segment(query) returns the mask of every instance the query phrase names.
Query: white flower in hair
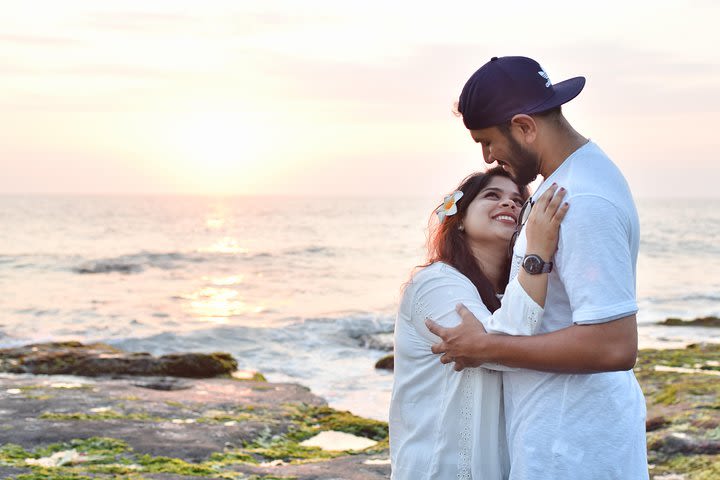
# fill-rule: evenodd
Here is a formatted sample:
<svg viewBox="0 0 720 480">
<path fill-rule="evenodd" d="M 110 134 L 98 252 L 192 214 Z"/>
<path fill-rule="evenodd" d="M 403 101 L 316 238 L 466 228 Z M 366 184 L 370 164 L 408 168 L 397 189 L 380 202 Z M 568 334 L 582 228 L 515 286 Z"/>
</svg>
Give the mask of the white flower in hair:
<svg viewBox="0 0 720 480">
<path fill-rule="evenodd" d="M 458 190 L 449 195 L 445 197 L 443 203 L 440 207 L 435 210 L 439 218 L 440 223 L 444 222 L 445 217 L 454 215 L 457 211 L 456 203 L 463 196 L 463 192 Z"/>
</svg>

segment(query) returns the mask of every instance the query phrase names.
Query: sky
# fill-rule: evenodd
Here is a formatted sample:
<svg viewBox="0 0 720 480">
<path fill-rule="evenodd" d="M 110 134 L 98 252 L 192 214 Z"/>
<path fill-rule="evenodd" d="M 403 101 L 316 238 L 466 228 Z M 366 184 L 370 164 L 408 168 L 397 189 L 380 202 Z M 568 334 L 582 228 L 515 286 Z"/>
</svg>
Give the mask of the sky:
<svg viewBox="0 0 720 480">
<path fill-rule="evenodd" d="M 625 174 L 636 197 L 720 197 L 720 137 L 716 129 L 720 111 L 720 3 L 714 0 L 581 2 L 575 1 L 376 1 L 276 0 L 254 1 L 112 0 L 0 1 L 0 116 L 0 194 L 51 193 L 89 194 L 348 195 L 356 196 L 439 195 L 451 190 L 468 173 L 486 168 L 480 150 L 451 109 L 468 77 L 492 56 L 523 55 L 537 59 L 554 83 L 580 74 L 588 78 L 584 91 L 563 110 L 576 129 L 603 147 Z"/>
</svg>

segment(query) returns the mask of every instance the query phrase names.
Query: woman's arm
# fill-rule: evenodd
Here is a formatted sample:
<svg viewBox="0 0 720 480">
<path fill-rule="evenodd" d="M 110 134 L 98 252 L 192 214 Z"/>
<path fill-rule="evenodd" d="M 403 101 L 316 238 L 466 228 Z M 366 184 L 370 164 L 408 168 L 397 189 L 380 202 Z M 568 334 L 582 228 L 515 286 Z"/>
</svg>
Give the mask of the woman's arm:
<svg viewBox="0 0 720 480">
<path fill-rule="evenodd" d="M 509 282 L 500 307 L 491 317 L 482 322 L 488 332 L 510 335 L 534 335 L 541 322 L 548 282 L 548 274 L 531 275 L 522 268 L 517 277 Z M 544 261 L 549 261 L 557 248 L 559 236 L 559 227 L 570 206 L 562 201 L 567 191 L 554 184 L 539 197 L 533 208 L 525 226 L 528 245 L 528 253 L 539 255 Z"/>
<path fill-rule="evenodd" d="M 567 191 L 563 188 L 558 188 L 556 184 L 552 184 L 538 199 L 532 209 L 529 217 L 524 228 L 527 241 L 527 249 L 526 254 L 534 254 L 539 256 L 546 262 L 550 261 L 558 246 L 560 225 L 568 210 L 569 205 L 563 201 Z M 548 282 L 548 274 L 540 274 L 532 275 L 521 268 L 518 274 L 518 279 L 522 287 L 535 302 L 544 308 Z"/>
</svg>

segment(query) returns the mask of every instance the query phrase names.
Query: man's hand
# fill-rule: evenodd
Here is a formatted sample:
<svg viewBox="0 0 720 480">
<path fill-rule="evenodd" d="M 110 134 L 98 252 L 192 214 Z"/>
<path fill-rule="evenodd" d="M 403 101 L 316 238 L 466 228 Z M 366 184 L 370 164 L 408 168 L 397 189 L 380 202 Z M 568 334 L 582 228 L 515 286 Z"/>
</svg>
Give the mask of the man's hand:
<svg viewBox="0 0 720 480">
<path fill-rule="evenodd" d="M 431 349 L 434 354 L 442 354 L 440 359 L 443 364 L 455 362 L 454 370 L 459 371 L 465 368 L 478 366 L 489 361 L 485 356 L 485 350 L 489 337 L 482 324 L 464 305 L 460 304 L 455 308 L 461 318 L 461 322 L 457 327 L 447 328 L 441 326 L 427 318 L 425 324 L 430 331 L 441 338 L 441 342 L 433 345 Z"/>
</svg>

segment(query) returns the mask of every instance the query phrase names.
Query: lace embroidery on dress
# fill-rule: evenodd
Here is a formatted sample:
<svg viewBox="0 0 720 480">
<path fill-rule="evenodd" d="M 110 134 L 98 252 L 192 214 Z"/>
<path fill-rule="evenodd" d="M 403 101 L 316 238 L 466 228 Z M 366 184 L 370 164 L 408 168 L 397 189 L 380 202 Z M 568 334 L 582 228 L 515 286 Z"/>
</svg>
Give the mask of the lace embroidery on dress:
<svg viewBox="0 0 720 480">
<path fill-rule="evenodd" d="M 462 426 L 460 433 L 458 455 L 458 467 L 457 480 L 471 480 L 470 454 L 472 441 L 472 432 L 471 428 L 473 424 L 472 411 L 474 400 L 472 378 L 478 374 L 477 369 L 468 369 L 462 373 L 461 386 L 461 404 L 460 415 Z"/>
<path fill-rule="evenodd" d="M 520 267 L 521 268 L 523 257 L 518 255 L 513 254 L 511 262 L 510 275 L 509 281 L 511 281 L 516 277 L 519 272 Z"/>
<path fill-rule="evenodd" d="M 528 314 L 527 321 L 530 326 L 530 332 L 534 332 L 538 322 L 538 316 L 539 312 L 536 308 L 532 308 Z"/>
<path fill-rule="evenodd" d="M 428 306 L 424 300 L 416 298 L 414 302 L 413 308 L 416 318 L 430 318 L 432 321 L 431 315 L 428 314 L 429 310 Z"/>
</svg>

